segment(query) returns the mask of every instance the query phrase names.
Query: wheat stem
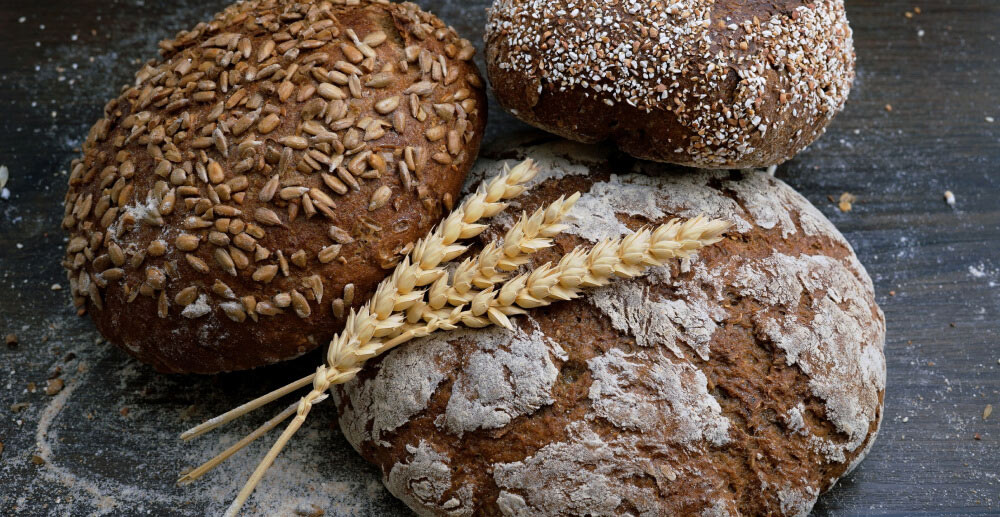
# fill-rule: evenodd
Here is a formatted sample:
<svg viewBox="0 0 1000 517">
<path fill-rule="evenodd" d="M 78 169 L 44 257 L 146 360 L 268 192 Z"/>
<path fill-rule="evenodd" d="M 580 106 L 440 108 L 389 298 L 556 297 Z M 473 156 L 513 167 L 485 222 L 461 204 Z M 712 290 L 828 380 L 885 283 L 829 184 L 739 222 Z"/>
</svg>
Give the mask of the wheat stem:
<svg viewBox="0 0 1000 517">
<path fill-rule="evenodd" d="M 184 432 L 180 436 L 181 439 L 186 441 L 199 436 L 256 409 L 303 387 L 309 385 L 312 381 L 315 374 L 312 374 L 287 385 L 204 422 Z"/>
<path fill-rule="evenodd" d="M 179 484 L 185 484 L 193 481 L 199 478 L 243 448 L 268 432 L 296 412 L 299 402 L 295 402 L 280 413 L 259 427 L 235 444 L 231 446 L 221 453 L 205 463 L 180 477 L 177 482 Z"/>
</svg>

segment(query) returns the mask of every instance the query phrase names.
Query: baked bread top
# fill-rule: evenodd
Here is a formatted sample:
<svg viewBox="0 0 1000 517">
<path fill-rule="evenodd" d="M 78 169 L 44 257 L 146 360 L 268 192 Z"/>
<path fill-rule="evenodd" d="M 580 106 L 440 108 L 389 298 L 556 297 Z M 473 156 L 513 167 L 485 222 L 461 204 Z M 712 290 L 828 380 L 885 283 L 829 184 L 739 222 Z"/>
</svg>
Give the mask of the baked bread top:
<svg viewBox="0 0 1000 517">
<path fill-rule="evenodd" d="M 71 233 L 65 262 L 76 303 L 91 313 L 101 333 L 140 359 L 164 371 L 208 373 L 253 367 L 293 357 L 328 341 L 352 305 L 360 305 L 415 241 L 450 209 L 477 154 L 486 118 L 484 86 L 472 59 L 474 47 L 439 20 L 411 3 L 322 1 L 300 3 L 258 0 L 233 4 L 211 20 L 160 44 L 163 59 L 145 65 L 119 97 L 109 102 L 83 145 L 84 156 L 72 165 L 63 226 Z"/>
<path fill-rule="evenodd" d="M 495 328 L 441 333 L 407 345 L 371 362 L 357 379 L 335 390 L 342 431 L 363 456 L 381 467 L 387 488 L 421 515 L 806 515 L 818 496 L 859 463 L 874 440 L 881 418 L 885 379 L 883 315 L 875 303 L 872 282 L 843 237 L 807 200 L 779 181 L 761 173 L 712 171 L 676 176 L 662 166 L 627 160 L 610 162 L 601 149 L 557 142 L 503 153 L 505 159 L 535 158 L 543 171 L 519 208 L 532 209 L 574 189 L 584 193 L 566 219 L 570 230 L 534 262 L 551 260 L 576 246 L 677 217 L 727 218 L 735 224 L 728 239 L 703 250 L 695 260 L 658 269 L 646 278 L 615 283 L 571 302 L 559 303 L 516 319 L 516 332 Z M 514 217 L 500 218 L 489 237 L 501 236 Z M 501 163 L 481 160 L 477 172 L 491 174 Z"/>
<path fill-rule="evenodd" d="M 853 40 L 842 0 L 792 1 L 681 0 L 674 2 L 631 0 L 608 2 L 597 0 L 572 1 L 498 0 L 490 11 L 486 37 L 488 74 L 499 102 L 521 120 L 568 138 L 586 142 L 611 140 L 628 153 L 641 158 L 707 168 L 737 168 L 762 167 L 783 162 L 817 138 L 846 101 L 854 76 Z"/>
</svg>

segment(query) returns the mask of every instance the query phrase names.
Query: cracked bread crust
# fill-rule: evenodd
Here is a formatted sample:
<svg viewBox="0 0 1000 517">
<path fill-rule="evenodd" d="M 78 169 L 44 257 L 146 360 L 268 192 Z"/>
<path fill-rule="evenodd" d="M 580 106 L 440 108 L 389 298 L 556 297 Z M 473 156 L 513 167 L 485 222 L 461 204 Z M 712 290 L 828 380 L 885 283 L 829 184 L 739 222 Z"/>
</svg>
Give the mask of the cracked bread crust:
<svg viewBox="0 0 1000 517">
<path fill-rule="evenodd" d="M 654 270 L 649 276 L 597 289 L 581 299 L 534 310 L 517 320 L 515 333 L 493 328 L 444 333 L 417 341 L 373 361 L 354 381 L 334 390 L 342 430 L 358 452 L 381 468 L 387 488 L 420 515 L 807 515 L 818 497 L 861 461 L 878 433 L 885 384 L 884 317 L 875 303 L 871 281 L 844 238 L 809 202 L 778 180 L 753 172 L 704 171 L 687 175 L 669 175 L 664 166 L 628 160 L 612 162 L 595 150 L 562 142 L 515 149 L 503 158 L 535 157 L 543 171 L 518 208 L 532 209 L 571 191 L 583 192 L 554 248 L 535 256 L 536 265 L 583 244 L 672 218 L 704 214 L 734 221 L 729 238 L 702 251 L 695 260 Z M 487 237 L 498 237 L 513 220 L 509 214 L 498 219 Z M 491 174 L 501 163 L 483 160 L 471 176 Z"/>
</svg>

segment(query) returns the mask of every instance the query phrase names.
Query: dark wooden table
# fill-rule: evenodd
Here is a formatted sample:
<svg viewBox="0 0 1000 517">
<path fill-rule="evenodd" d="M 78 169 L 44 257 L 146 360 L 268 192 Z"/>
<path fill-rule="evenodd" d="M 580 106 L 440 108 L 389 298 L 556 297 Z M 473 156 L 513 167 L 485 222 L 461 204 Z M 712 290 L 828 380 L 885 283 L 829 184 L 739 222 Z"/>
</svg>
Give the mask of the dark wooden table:
<svg viewBox="0 0 1000 517">
<path fill-rule="evenodd" d="M 870 272 L 888 323 L 886 415 L 880 436 L 867 460 L 817 505 L 815 515 L 1000 515 L 1000 120 L 1000 3 L 995 0 L 937 0 L 915 7 L 912 1 L 848 1 L 858 54 L 858 79 L 847 107 L 820 141 L 778 170 L 778 175 L 809 198 L 843 231 Z M 189 446 L 175 440 L 180 430 L 312 370 L 317 356 L 258 372 L 209 377 L 162 377 L 100 341 L 90 321 L 74 316 L 59 263 L 64 242 L 59 226 L 67 165 L 105 102 L 155 50 L 156 41 L 203 20 L 225 5 L 225 0 L 72 0 L 37 1 L 1 0 L 0 5 L 0 163 L 10 169 L 10 200 L 0 199 L 0 335 L 16 334 L 19 344 L 0 348 L 0 515 L 30 515 L 200 515 L 219 512 L 238 489 L 266 446 L 260 442 L 193 487 L 174 486 L 175 474 L 221 450 L 266 417 L 260 414 Z M 327 515 L 406 515 L 408 511 L 381 487 L 376 470 L 362 462 L 336 430 L 335 415 L 319 409 L 269 474 L 256 500 L 284 516 L 323 508 Z M 487 0 L 419 1 L 474 42 L 480 42 Z M 486 142 L 523 126 L 493 108 Z M 833 201 L 846 191 L 858 197 L 851 212 L 841 212 Z M 45 394 L 50 377 L 66 382 L 56 395 Z M 943 201 L 946 189 L 955 193 L 954 208 Z M 997 408 L 993 417 L 983 418 L 988 403 Z"/>
</svg>

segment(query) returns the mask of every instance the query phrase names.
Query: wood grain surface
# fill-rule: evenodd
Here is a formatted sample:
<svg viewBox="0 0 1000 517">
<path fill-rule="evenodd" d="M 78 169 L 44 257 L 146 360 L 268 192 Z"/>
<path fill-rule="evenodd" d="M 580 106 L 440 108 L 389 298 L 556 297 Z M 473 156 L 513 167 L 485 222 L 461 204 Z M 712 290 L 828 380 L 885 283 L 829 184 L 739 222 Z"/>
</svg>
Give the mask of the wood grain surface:
<svg viewBox="0 0 1000 517">
<path fill-rule="evenodd" d="M 847 1 L 858 53 L 858 77 L 848 105 L 822 139 L 776 173 L 820 208 L 844 233 L 871 274 L 888 326 L 886 350 L 888 369 L 885 417 L 878 440 L 864 464 L 819 501 L 813 515 L 1000 515 L 1000 41 L 1000 3 L 995 0 L 875 1 Z M 184 428 L 311 371 L 318 355 L 262 371 L 207 377 L 161 376 L 100 341 L 90 321 L 74 315 L 60 263 L 64 241 L 59 226 L 68 164 L 103 105 L 145 60 L 155 56 L 156 41 L 209 17 L 226 4 L 218 0 L 55 0 L 47 1 L 0 0 L 0 164 L 10 168 L 9 199 L 0 199 L 0 336 L 15 334 L 18 342 L 0 349 L 0 515 L 199 515 L 220 513 L 267 446 L 258 443 L 199 483 L 176 487 L 176 474 L 220 451 L 269 415 L 259 414 L 190 445 L 175 438 Z M 327 515 L 409 515 L 381 485 L 376 470 L 360 460 L 337 430 L 332 408 L 319 409 L 267 477 L 250 507 L 263 514 L 308 515 L 320 508 Z M 480 47 L 487 0 L 418 1 Z M 525 127 L 492 105 L 486 144 Z M 846 191 L 857 197 L 850 212 L 841 212 L 835 201 Z M 946 189 L 955 193 L 954 208 L 943 201 Z M 987 404 L 997 409 L 984 419 Z"/>
</svg>

